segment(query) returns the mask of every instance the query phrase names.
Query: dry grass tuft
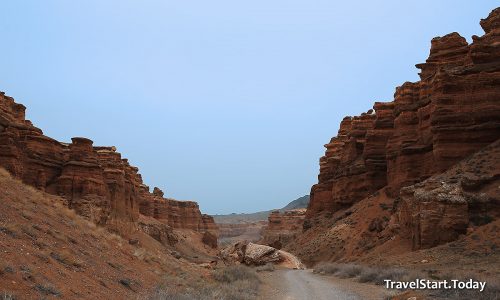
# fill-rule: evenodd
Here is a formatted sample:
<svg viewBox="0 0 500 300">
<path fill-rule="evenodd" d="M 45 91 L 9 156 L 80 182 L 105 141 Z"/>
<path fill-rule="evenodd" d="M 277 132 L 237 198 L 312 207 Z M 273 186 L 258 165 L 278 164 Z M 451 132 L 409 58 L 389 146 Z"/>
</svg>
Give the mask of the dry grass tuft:
<svg viewBox="0 0 500 300">
<path fill-rule="evenodd" d="M 336 275 L 342 278 L 350 278 L 358 276 L 361 273 L 362 267 L 358 265 L 354 264 L 342 264 L 340 268 Z"/>
<path fill-rule="evenodd" d="M 79 268 L 83 267 L 83 263 L 79 258 L 74 255 L 68 250 L 63 250 L 59 252 L 52 252 L 51 251 L 50 256 L 57 261 L 68 266 L 73 266 Z"/>
<path fill-rule="evenodd" d="M 363 266 L 350 263 L 346 264 L 336 263 L 320 263 L 315 267 L 313 271 L 320 274 L 328 274 L 346 278 L 352 278 L 357 277 L 359 282 L 368 283 L 372 283 L 380 285 L 384 285 L 384 280 L 401 281 L 405 282 L 412 281 L 419 279 L 429 279 L 429 276 L 421 272 L 409 270 L 401 268 L 389 267 L 388 268 Z M 454 273 L 441 276 L 441 279 L 457 279 L 465 281 L 471 279 L 483 281 L 487 282 L 486 289 L 482 292 L 475 290 L 457 290 L 448 289 L 426 291 L 431 298 L 444 299 L 482 299 L 487 300 L 500 299 L 500 285 L 487 279 L 478 279 L 464 273 Z"/>
<path fill-rule="evenodd" d="M 313 271 L 316 273 L 334 275 L 343 278 L 352 278 L 357 277 L 359 282 L 368 283 L 372 283 L 380 285 L 383 285 L 385 279 L 400 281 L 409 281 L 426 277 L 425 275 L 419 272 L 406 270 L 407 269 L 388 267 L 390 268 L 374 267 L 364 266 L 351 263 L 321 263 L 316 266 Z"/>
<path fill-rule="evenodd" d="M 318 263 L 313 270 L 314 273 L 325 274 L 330 274 L 332 275 L 336 273 L 340 268 L 339 264 L 333 263 Z"/>
<path fill-rule="evenodd" d="M 18 299 L 14 296 L 15 295 L 9 292 L 0 292 L 0 300 L 13 300 Z"/>
<path fill-rule="evenodd" d="M 275 268 L 274 264 L 270 263 L 269 263 L 265 264 L 266 265 L 256 267 L 255 271 L 256 270 L 257 272 L 261 272 L 265 271 L 268 272 L 272 272 L 276 269 Z"/>
<path fill-rule="evenodd" d="M 12 222 L 5 221 L 1 222 L 0 223 L 0 232 L 5 234 L 13 238 L 17 238 L 20 234 L 20 225 L 16 223 Z"/>
<path fill-rule="evenodd" d="M 37 284 L 34 288 L 43 294 L 46 295 L 60 296 L 61 294 L 59 290 L 53 286 L 49 284 Z"/>
<path fill-rule="evenodd" d="M 189 288 L 183 289 L 178 288 L 173 284 L 163 287 L 157 289 L 148 299 L 155 300 L 189 300 L 193 299 L 202 300 L 222 299 L 247 300 L 252 300 L 257 298 L 260 282 L 254 270 L 242 265 L 224 268 L 214 271 L 213 276 L 216 282 L 211 282 L 207 281 L 199 282 Z"/>
</svg>

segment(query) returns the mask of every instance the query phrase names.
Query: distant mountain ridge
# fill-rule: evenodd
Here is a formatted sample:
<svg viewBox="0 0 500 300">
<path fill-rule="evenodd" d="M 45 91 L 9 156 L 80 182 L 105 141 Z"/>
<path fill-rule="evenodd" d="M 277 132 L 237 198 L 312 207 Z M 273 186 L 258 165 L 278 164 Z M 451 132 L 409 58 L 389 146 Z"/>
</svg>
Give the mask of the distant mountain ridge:
<svg viewBox="0 0 500 300">
<path fill-rule="evenodd" d="M 251 223 L 261 221 L 266 221 L 270 213 L 275 210 L 283 211 L 302 208 L 307 208 L 309 201 L 309 195 L 305 195 L 292 201 L 282 208 L 265 211 L 261 211 L 253 213 L 244 213 L 238 214 L 236 213 L 224 215 L 212 215 L 216 223 L 231 223 L 235 224 L 240 223 Z"/>
<path fill-rule="evenodd" d="M 279 210 L 281 211 L 292 210 L 294 209 L 307 208 L 309 201 L 310 200 L 309 195 L 305 195 L 291 202 L 281 209 Z"/>
</svg>

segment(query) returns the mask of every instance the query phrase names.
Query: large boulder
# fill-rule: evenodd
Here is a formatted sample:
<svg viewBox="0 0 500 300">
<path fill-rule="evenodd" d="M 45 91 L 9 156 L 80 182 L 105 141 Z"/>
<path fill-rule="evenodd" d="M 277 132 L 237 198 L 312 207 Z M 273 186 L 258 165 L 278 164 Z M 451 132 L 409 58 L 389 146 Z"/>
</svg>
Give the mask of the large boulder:
<svg viewBox="0 0 500 300">
<path fill-rule="evenodd" d="M 264 265 L 270 263 L 287 268 L 296 269 L 303 269 L 304 267 L 300 260 L 290 253 L 268 246 L 253 243 L 237 242 L 221 250 L 219 255 L 225 264 L 237 264 L 241 263 L 252 266 Z"/>
<path fill-rule="evenodd" d="M 248 265 L 263 265 L 269 263 L 275 263 L 280 261 L 281 257 L 278 250 L 274 248 L 269 246 L 256 244 L 252 243 L 248 243 L 246 249 L 244 257 L 244 263 Z"/>
</svg>

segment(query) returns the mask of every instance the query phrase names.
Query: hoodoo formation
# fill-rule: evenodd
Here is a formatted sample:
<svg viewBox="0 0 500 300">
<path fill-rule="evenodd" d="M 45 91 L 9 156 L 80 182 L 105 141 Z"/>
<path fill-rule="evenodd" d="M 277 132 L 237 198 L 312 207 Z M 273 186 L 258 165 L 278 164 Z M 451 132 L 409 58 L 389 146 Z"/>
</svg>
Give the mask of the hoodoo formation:
<svg viewBox="0 0 500 300">
<path fill-rule="evenodd" d="M 317 183 L 311 188 L 311 199 L 307 211 L 302 240 L 289 247 L 298 249 L 305 244 L 314 244 L 313 234 L 307 231 L 325 232 L 313 227 L 321 227 L 322 218 L 349 226 L 357 226 L 348 223 L 359 203 L 373 201 L 374 206 L 382 197 L 387 201 L 388 209 L 372 217 L 367 215 L 364 221 L 373 223 L 361 240 L 365 241 L 377 238 L 371 232 L 386 232 L 390 239 L 400 227 L 400 234 L 412 240 L 412 249 L 428 248 L 454 240 L 472 228 L 481 224 L 477 220 L 496 221 L 498 217 L 500 163 L 498 159 L 498 142 L 500 134 L 500 9 L 496 8 L 486 19 L 479 22 L 486 33 L 482 37 L 474 36 L 471 45 L 457 32 L 432 39 L 429 58 L 424 63 L 415 65 L 420 69 L 420 82 L 407 82 L 397 88 L 392 102 L 378 102 L 367 112 L 355 117 L 344 117 L 337 135 L 327 144 L 325 154 L 320 160 L 320 170 Z M 441 174 L 482 149 L 488 149 L 489 170 L 484 171 L 479 164 L 476 171 L 470 168 L 469 172 L 444 178 L 429 177 Z M 336 258 L 352 255 L 355 251 L 350 252 L 343 248 Z M 297 250 L 305 257 L 314 254 L 312 248 L 308 250 Z"/>
<path fill-rule="evenodd" d="M 201 214 L 197 203 L 190 201 L 179 201 L 163 198 L 163 192 L 157 188 L 151 193 L 138 172 L 138 168 L 133 166 L 117 152 L 115 147 L 95 147 L 90 139 L 79 137 L 72 138 L 72 142 L 68 144 L 57 141 L 44 135 L 42 131 L 25 118 L 25 106 L 17 103 L 11 98 L 0 92 L 0 165 L 24 183 L 51 194 L 62 196 L 65 200 L 68 207 L 97 224 L 102 225 L 125 235 L 144 227 L 144 221 L 139 223 L 140 215 L 151 217 L 172 228 L 192 230 L 204 234 L 208 231 L 217 239 L 217 228 L 212 217 Z"/>
</svg>

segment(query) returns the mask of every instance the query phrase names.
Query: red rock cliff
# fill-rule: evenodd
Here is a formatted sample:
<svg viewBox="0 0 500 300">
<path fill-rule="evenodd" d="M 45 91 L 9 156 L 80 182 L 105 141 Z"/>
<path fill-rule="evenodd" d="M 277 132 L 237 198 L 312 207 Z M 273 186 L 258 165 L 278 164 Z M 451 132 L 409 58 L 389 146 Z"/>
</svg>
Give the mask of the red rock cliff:
<svg viewBox="0 0 500 300">
<path fill-rule="evenodd" d="M 155 186 L 153 195 L 144 191 L 142 195 L 141 201 L 139 206 L 139 210 L 141 214 L 155 218 L 172 227 L 178 229 L 189 229 L 202 232 L 209 231 L 216 233 L 218 229 L 214 221 L 213 217 L 204 214 L 202 215 L 196 202 L 190 201 L 178 201 L 176 200 L 163 198 L 163 192 Z"/>
<path fill-rule="evenodd" d="M 425 63 L 416 65 L 420 70 L 420 81 L 414 83 L 408 82 L 397 88 L 392 102 L 374 104 L 373 110 L 356 117 L 347 117 L 341 122 L 338 134 L 327 145 L 325 154 L 320 160 L 319 182 L 311 188 L 311 199 L 307 213 L 308 219 L 324 212 L 333 212 L 350 206 L 385 186 L 392 197 L 398 197 L 401 188 L 420 182 L 435 174 L 441 173 L 464 158 L 498 139 L 500 134 L 500 9 L 496 9 L 480 24 L 486 33 L 481 37 L 474 36 L 470 45 L 457 32 L 432 39 L 429 57 Z"/>
<path fill-rule="evenodd" d="M 122 232 L 130 231 L 136 228 L 140 212 L 147 216 L 153 217 L 174 228 L 191 230 L 203 232 L 208 231 L 217 232 L 217 228 L 212 218 L 206 215 L 202 215 L 196 202 L 186 202 L 163 198 L 156 189 L 151 194 L 138 172 L 138 168 L 134 167 L 116 151 L 115 147 L 94 147 L 92 141 L 86 138 L 75 137 L 70 144 L 61 143 L 44 135 L 41 130 L 33 126 L 31 122 L 25 119 L 25 107 L 4 94 L 0 92 L 0 165 L 25 183 L 52 194 L 63 196 L 68 206 L 78 213 L 99 224 L 108 226 Z"/>
<path fill-rule="evenodd" d="M 298 234 L 302 231 L 303 224 L 305 217 L 306 209 L 296 209 L 282 212 L 276 211 L 271 212 L 268 218 L 268 225 L 262 229 L 262 238 L 260 243 L 269 245 L 280 250 L 283 245 L 291 241 Z"/>
</svg>

